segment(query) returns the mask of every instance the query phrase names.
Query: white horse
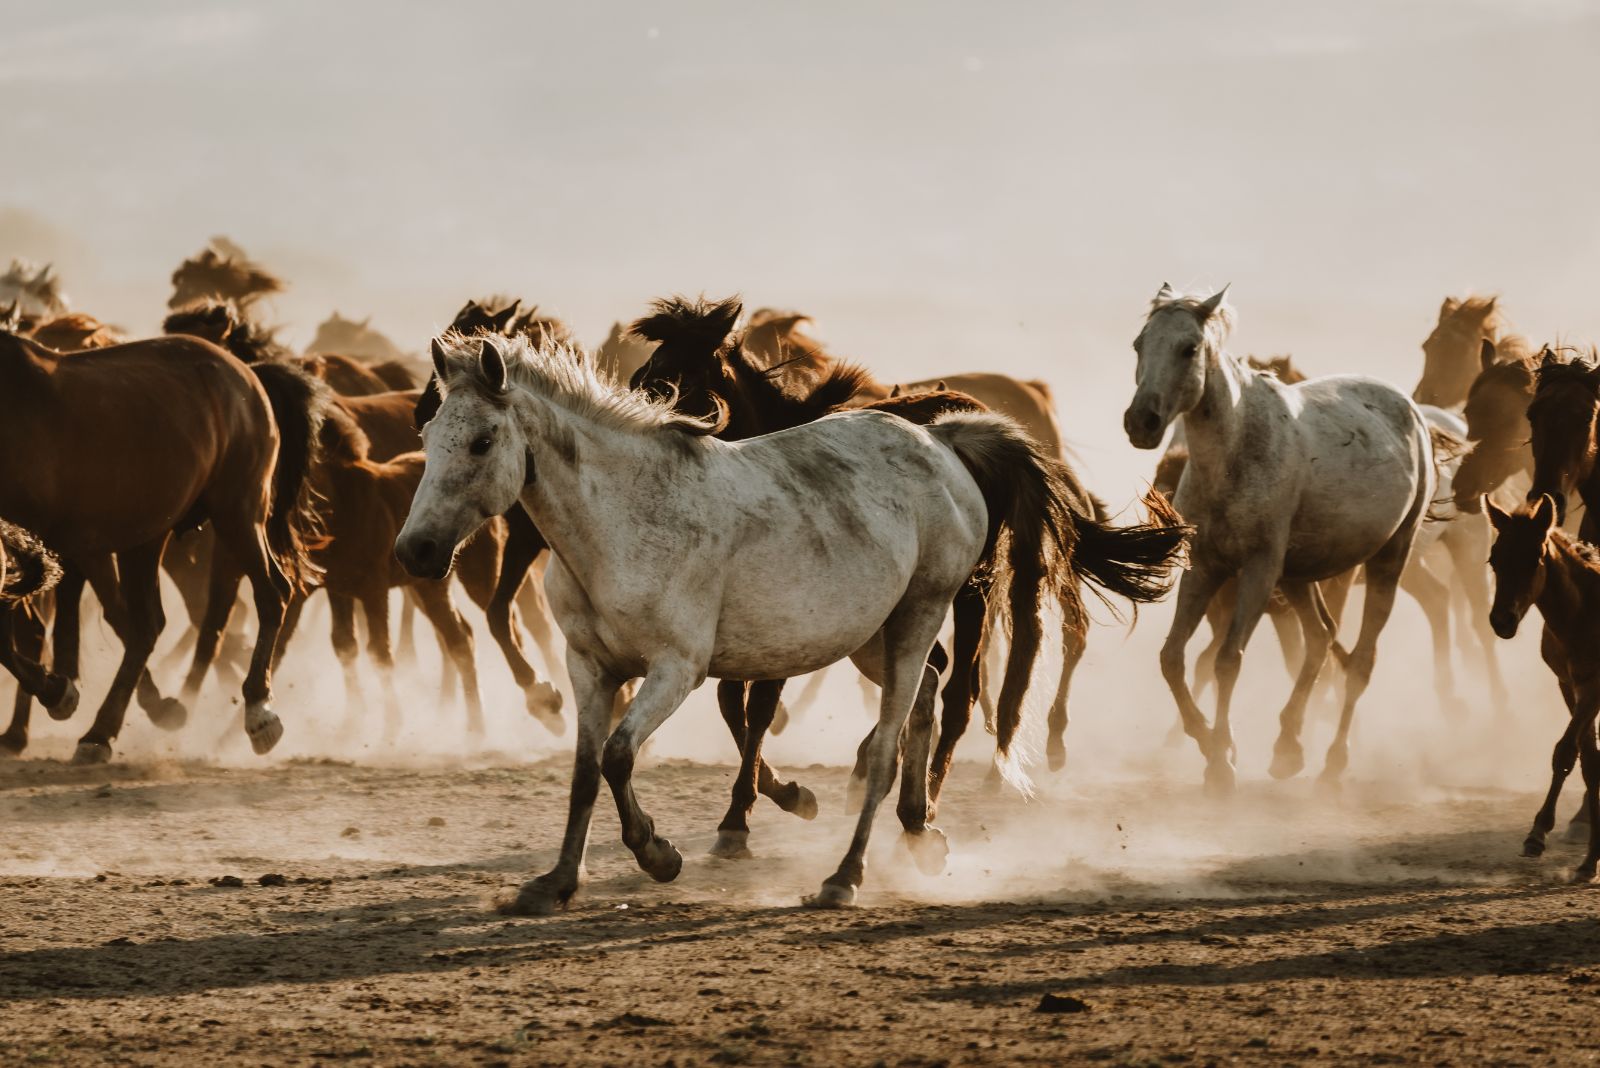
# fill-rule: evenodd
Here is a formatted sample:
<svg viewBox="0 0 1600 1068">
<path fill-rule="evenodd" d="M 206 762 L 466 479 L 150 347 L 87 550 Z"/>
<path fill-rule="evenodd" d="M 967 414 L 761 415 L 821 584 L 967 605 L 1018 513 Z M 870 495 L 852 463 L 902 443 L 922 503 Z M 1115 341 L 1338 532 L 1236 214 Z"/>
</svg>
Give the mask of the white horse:
<svg viewBox="0 0 1600 1068">
<path fill-rule="evenodd" d="M 1392 609 L 1397 586 L 1436 489 L 1429 427 L 1411 400 L 1388 384 L 1361 376 L 1331 376 L 1289 386 L 1221 350 L 1234 318 L 1221 290 L 1207 298 L 1181 295 L 1164 283 L 1135 342 L 1137 388 L 1123 423 L 1133 446 L 1156 449 L 1173 420 L 1182 415 L 1191 459 L 1173 503 L 1196 530 L 1187 571 L 1180 582 L 1175 616 L 1161 654 L 1161 668 L 1189 733 L 1207 758 L 1206 783 L 1211 792 L 1228 793 L 1234 780 L 1230 703 L 1245 645 L 1277 587 L 1293 607 L 1306 635 L 1306 654 L 1282 718 L 1271 771 L 1278 778 L 1294 775 L 1305 765 L 1299 738 L 1306 702 L 1333 642 L 1332 622 L 1316 583 L 1363 564 L 1367 586 L 1359 637 L 1346 666 L 1346 685 L 1339 727 L 1326 759 L 1323 781 L 1335 782 L 1348 762 L 1348 735 L 1354 707 L 1370 680 L 1377 639 Z M 1235 609 L 1216 661 L 1217 711 L 1209 728 L 1186 683 L 1183 652 L 1217 589 L 1233 577 L 1238 579 Z"/>
<path fill-rule="evenodd" d="M 1076 604 L 1069 488 L 1055 467 L 1009 419 L 994 415 L 951 416 L 925 429 L 884 413 L 851 411 L 773 435 L 726 443 L 708 436 L 713 428 L 603 379 L 591 362 L 566 350 L 533 350 L 526 341 L 449 335 L 432 346 L 445 401 L 425 430 L 426 470 L 395 548 L 402 563 L 419 576 L 447 574 L 457 547 L 484 521 L 521 501 L 553 548 L 546 592 L 565 638 L 579 718 L 571 805 L 559 861 L 550 872 L 525 884 L 507 911 L 542 915 L 565 903 L 579 886 L 590 818 L 602 772 L 616 797 L 624 839 L 644 871 L 662 882 L 676 878 L 683 859 L 636 801 L 630 779 L 638 749 L 706 677 L 753 680 L 801 676 L 850 655 L 883 689 L 863 806 L 849 851 L 811 903 L 833 907 L 853 902 L 874 815 L 894 776 L 902 731 L 918 697 L 904 756 L 907 780 L 919 785 L 925 812 L 934 679 L 925 679 L 927 657 L 953 598 L 980 566 L 1010 577 L 1010 608 L 1037 616 L 1040 593 Z M 625 681 L 642 676 L 644 681 L 620 724 L 606 737 L 614 696 Z M 936 842 L 942 864 L 943 835 L 923 822 L 910 844 L 921 852 Z"/>
</svg>

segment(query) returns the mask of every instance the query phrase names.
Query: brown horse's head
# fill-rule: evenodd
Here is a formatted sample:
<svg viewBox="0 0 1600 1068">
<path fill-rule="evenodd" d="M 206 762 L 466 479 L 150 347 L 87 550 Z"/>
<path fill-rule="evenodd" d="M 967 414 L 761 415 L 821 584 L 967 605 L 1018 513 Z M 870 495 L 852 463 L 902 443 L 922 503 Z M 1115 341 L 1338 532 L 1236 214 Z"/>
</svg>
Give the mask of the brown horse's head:
<svg viewBox="0 0 1600 1068">
<path fill-rule="evenodd" d="M 1527 410 L 1534 461 L 1534 475 L 1528 498 L 1533 501 L 1548 493 L 1556 502 L 1558 521 L 1564 521 L 1566 496 L 1593 473 L 1596 453 L 1595 440 L 1596 413 L 1600 408 L 1600 368 L 1567 352 L 1546 347 L 1540 353 L 1534 396 Z"/>
<path fill-rule="evenodd" d="M 631 333 L 638 338 L 658 343 L 657 347 L 628 383 L 633 389 L 641 389 L 658 398 L 669 399 L 680 413 L 726 425 L 730 416 L 726 399 L 736 387 L 735 373 L 728 356 L 741 344 L 734 330 L 742 313 L 742 301 L 736 295 L 717 302 L 679 297 L 663 298 L 652 303 L 653 313 L 632 323 Z"/>
<path fill-rule="evenodd" d="M 277 338 L 277 328 L 266 327 L 252 319 L 230 301 L 206 300 L 182 308 L 169 314 L 163 321 L 163 333 L 199 337 L 228 351 L 244 363 L 291 358 L 293 354 Z"/>
<path fill-rule="evenodd" d="M 186 260 L 174 271 L 171 279 L 174 291 L 168 302 L 169 309 L 180 309 L 187 305 L 211 299 L 230 301 L 243 308 L 261 297 L 284 289 L 284 283 L 277 277 L 247 258 L 240 248 L 222 238 L 214 238 L 209 246 L 196 256 Z"/>
<path fill-rule="evenodd" d="M 1497 536 L 1490 554 L 1490 565 L 1495 577 L 1495 594 L 1489 622 L 1497 635 L 1505 639 L 1514 638 L 1521 620 L 1543 592 L 1545 577 L 1545 562 L 1551 537 L 1557 529 L 1557 506 L 1554 497 L 1544 495 L 1519 507 L 1509 514 L 1490 501 L 1485 502 Z"/>
<path fill-rule="evenodd" d="M 1272 375 L 1285 384 L 1297 384 L 1307 380 L 1307 376 L 1294 365 L 1290 355 L 1286 354 L 1264 358 L 1251 356 L 1246 359 L 1252 369 Z"/>
<path fill-rule="evenodd" d="M 1496 339 L 1504 323 L 1497 306 L 1497 296 L 1460 298 L 1446 297 L 1441 306 L 1437 324 L 1422 345 L 1425 360 L 1423 374 L 1414 392 L 1414 399 L 1419 403 L 1451 408 L 1465 400 L 1474 379 L 1481 371 L 1482 342 Z"/>
<path fill-rule="evenodd" d="M 1495 362 L 1492 344 L 1486 342 L 1481 372 L 1471 385 L 1464 413 L 1468 428 L 1467 438 L 1474 443 L 1454 478 L 1454 496 L 1456 507 L 1473 514 L 1479 510 L 1479 498 L 1495 490 L 1508 478 L 1527 467 L 1531 460 L 1528 445 L 1531 434 L 1527 418 L 1528 405 L 1532 398 L 1534 385 L 1534 363 L 1523 359 Z"/>
</svg>

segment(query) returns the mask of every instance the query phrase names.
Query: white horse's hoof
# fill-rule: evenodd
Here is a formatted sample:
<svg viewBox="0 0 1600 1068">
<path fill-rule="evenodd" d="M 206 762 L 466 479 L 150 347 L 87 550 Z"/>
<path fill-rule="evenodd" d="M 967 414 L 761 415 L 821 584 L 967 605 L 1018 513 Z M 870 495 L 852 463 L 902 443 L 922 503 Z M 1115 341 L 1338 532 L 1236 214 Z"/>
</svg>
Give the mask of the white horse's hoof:
<svg viewBox="0 0 1600 1068">
<path fill-rule="evenodd" d="M 254 751 L 258 755 L 263 755 L 271 751 L 279 742 L 283 734 L 283 728 L 280 718 L 265 704 L 251 704 L 245 712 L 245 730 Z"/>
<path fill-rule="evenodd" d="M 187 708 L 180 700 L 170 697 L 164 697 L 153 706 L 146 709 L 146 713 L 152 724 L 163 731 L 176 731 L 186 724 L 188 715 Z"/>
<path fill-rule="evenodd" d="M 944 872 L 950 851 L 947 838 L 940 829 L 927 825 L 921 832 L 903 832 L 901 840 L 905 845 L 919 871 L 926 876 L 937 876 Z"/>
<path fill-rule="evenodd" d="M 724 859 L 735 860 L 752 858 L 753 854 L 748 847 L 749 831 L 719 830 L 717 840 L 710 850 L 710 855 Z"/>
<path fill-rule="evenodd" d="M 80 692 L 75 680 L 68 678 L 65 682 L 65 687 L 61 698 L 53 705 L 47 705 L 46 710 L 51 719 L 58 721 L 64 721 L 71 718 L 78 706 L 80 699 Z"/>
<path fill-rule="evenodd" d="M 566 724 L 560 713 L 563 706 L 563 695 L 550 682 L 538 681 L 526 690 L 526 710 L 542 725 L 553 734 L 559 736 L 565 734 Z"/>
<path fill-rule="evenodd" d="M 94 742 L 80 742 L 76 748 L 72 762 L 75 765 L 96 765 L 109 763 L 112 758 L 112 750 L 110 744 Z"/>
<path fill-rule="evenodd" d="M 817 894 L 803 898 L 803 904 L 809 908 L 828 909 L 847 908 L 854 905 L 856 894 L 855 888 L 851 886 L 825 882 Z"/>
</svg>

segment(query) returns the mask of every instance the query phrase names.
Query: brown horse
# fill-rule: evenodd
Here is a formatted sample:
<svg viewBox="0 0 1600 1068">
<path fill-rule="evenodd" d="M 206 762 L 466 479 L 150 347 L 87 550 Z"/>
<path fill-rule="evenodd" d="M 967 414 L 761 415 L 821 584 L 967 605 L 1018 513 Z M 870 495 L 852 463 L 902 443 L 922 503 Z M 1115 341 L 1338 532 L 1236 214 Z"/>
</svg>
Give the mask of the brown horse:
<svg viewBox="0 0 1600 1068">
<path fill-rule="evenodd" d="M 254 262 L 240 249 L 225 238 L 215 236 L 204 250 L 185 261 L 173 272 L 171 279 L 174 290 L 167 307 L 174 310 L 209 299 L 227 301 L 245 309 L 262 297 L 282 291 L 285 287 L 281 279 Z"/>
<path fill-rule="evenodd" d="M 1565 522 L 1568 496 L 1576 492 L 1585 511 L 1577 532 L 1580 541 L 1600 545 L 1600 466 L 1597 462 L 1596 418 L 1600 413 L 1600 369 L 1591 350 L 1590 360 L 1582 360 L 1570 349 L 1554 349 L 1547 345 L 1540 354 L 1535 372 L 1535 389 L 1526 414 L 1530 429 L 1530 443 L 1534 461 L 1532 483 L 1526 499 L 1534 501 L 1547 494 L 1556 502 L 1558 522 Z"/>
<path fill-rule="evenodd" d="M 1600 853 L 1600 756 L 1596 744 L 1596 718 L 1600 711 L 1600 628 L 1600 557 L 1593 546 L 1573 540 L 1558 526 L 1556 498 L 1546 494 L 1508 514 L 1487 500 L 1487 507 L 1497 535 L 1489 560 L 1497 581 L 1491 623 L 1499 637 L 1512 639 L 1528 610 L 1536 604 L 1544 620 L 1540 654 L 1555 675 L 1569 712 L 1569 725 L 1553 749 L 1551 785 L 1523 847 L 1523 856 L 1536 857 L 1544 852 L 1546 837 L 1553 826 L 1560 790 L 1576 759 L 1580 759 L 1585 787 L 1583 811 L 1574 824 L 1588 823 L 1588 850 L 1574 873 L 1574 882 L 1593 882 Z"/>
<path fill-rule="evenodd" d="M 737 326 L 743 307 L 736 296 L 719 302 L 671 298 L 655 302 L 653 314 L 634 323 L 634 333 L 659 344 L 630 385 L 671 399 L 681 412 L 708 420 L 722 438 L 733 440 L 782 431 L 855 405 L 867 372 L 833 360 L 821 377 L 791 394 L 780 382 L 781 366 L 766 368 L 747 352 Z M 1115 529 L 1104 520 L 1104 509 L 1064 464 L 1060 472 L 1073 493 L 1074 574 L 1137 603 L 1157 599 L 1186 535 L 1185 529 L 1161 515 L 1150 526 Z M 724 681 L 718 685 L 719 707 L 742 751 L 743 765 L 717 844 L 726 855 L 744 855 L 748 811 L 758 790 L 782 804 L 793 785 L 778 782 L 760 758 L 760 744 L 776 709 L 783 679 L 750 683 Z M 942 728 L 927 782 L 929 804 L 936 803 L 957 742 L 968 725 L 979 682 L 979 658 L 984 643 L 990 591 L 980 575 L 957 595 L 953 604 L 954 638 L 949 658 L 937 644 L 929 662 L 936 674 L 952 664 L 945 691 Z M 1022 698 L 1042 636 L 1036 607 L 1015 614 L 1013 641 L 997 716 L 1003 740 L 1020 719 Z M 985 405 L 962 393 L 946 390 L 891 396 L 866 406 L 925 425 L 950 412 L 985 412 Z M 1084 645 L 1087 621 L 1075 604 L 1063 606 L 1066 659 L 1075 665 Z M 900 814 L 908 829 L 920 817 L 909 780 L 903 783 Z M 1062 751 L 1065 716 L 1051 712 L 1051 752 Z"/>
<path fill-rule="evenodd" d="M 628 382 L 654 351 L 655 344 L 632 335 L 625 323 L 613 322 L 606 338 L 595 351 L 597 366 L 617 382 Z"/>
<path fill-rule="evenodd" d="M 185 306 L 168 315 L 162 325 L 166 334 L 199 337 L 225 349 L 247 364 L 268 361 L 296 363 L 343 395 L 357 396 L 384 392 L 394 388 L 377 369 L 350 357 L 336 354 L 299 356 L 277 339 L 277 328 L 263 326 L 230 300 L 207 299 Z"/>
<path fill-rule="evenodd" d="M 1422 344 L 1425 360 L 1423 374 L 1412 396 L 1419 403 L 1452 409 L 1466 402 L 1473 382 L 1483 369 L 1480 362 L 1484 342 L 1489 342 L 1499 360 L 1526 359 L 1532 351 L 1525 338 L 1505 332 L 1507 324 L 1498 306 L 1498 297 L 1445 298 L 1441 305 L 1436 326 Z"/>
<path fill-rule="evenodd" d="M 371 316 L 361 320 L 345 319 L 336 309 L 330 317 L 318 326 L 312 341 L 305 351 L 307 355 L 339 353 L 374 362 L 399 361 L 404 359 L 405 353 L 384 334 L 371 327 Z"/>
<path fill-rule="evenodd" d="M 258 621 L 257 641 L 243 689 L 246 732 L 257 752 L 267 752 L 281 737 L 282 725 L 270 708 L 272 654 L 287 597 L 310 568 L 302 535 L 308 511 L 305 478 L 316 441 L 310 402 L 269 364 L 252 370 L 224 351 L 196 339 L 164 337 L 63 357 L 25 339 L 0 333 L 0 511 L 35 531 L 67 564 L 77 588 L 58 592 L 56 667 L 70 678 L 77 674 L 77 603 L 85 576 L 93 583 L 125 648 L 123 661 L 89 731 L 78 743 L 77 761 L 107 761 L 131 696 L 164 624 L 157 577 L 162 553 L 173 531 L 211 522 L 225 551 L 216 555 L 236 562 L 251 581 Z M 182 722 L 182 707 L 167 710 L 169 727 Z M 116 574 L 108 573 L 112 553 L 116 555 Z"/>
<path fill-rule="evenodd" d="M 1495 343 L 1484 339 L 1480 346 L 1480 370 L 1469 390 L 1463 414 L 1467 423 L 1467 438 L 1472 444 L 1454 480 L 1454 504 L 1464 512 L 1478 512 L 1481 499 L 1518 474 L 1532 475 L 1534 465 L 1527 411 L 1534 394 L 1536 361 L 1531 358 L 1501 359 Z"/>
<path fill-rule="evenodd" d="M 70 313 L 42 322 L 31 331 L 32 339 L 50 349 L 64 353 L 78 352 L 125 343 L 127 338 L 118 328 L 110 326 L 85 313 Z"/>
</svg>

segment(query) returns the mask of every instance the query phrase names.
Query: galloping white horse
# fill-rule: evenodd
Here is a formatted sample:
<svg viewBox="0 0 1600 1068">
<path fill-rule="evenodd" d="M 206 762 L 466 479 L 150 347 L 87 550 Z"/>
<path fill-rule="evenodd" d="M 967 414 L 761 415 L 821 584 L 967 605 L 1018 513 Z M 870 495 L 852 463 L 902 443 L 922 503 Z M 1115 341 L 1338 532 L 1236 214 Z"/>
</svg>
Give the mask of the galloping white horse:
<svg viewBox="0 0 1600 1068">
<path fill-rule="evenodd" d="M 579 886 L 590 818 L 602 772 L 617 801 L 624 839 L 645 872 L 663 882 L 677 877 L 683 859 L 635 800 L 630 777 L 638 748 L 705 678 L 762 679 L 802 675 L 850 655 L 883 689 L 863 807 L 848 853 L 811 903 L 842 906 L 854 900 L 874 815 L 895 774 L 902 730 L 919 696 L 905 752 L 905 775 L 926 790 L 933 689 L 924 678 L 927 657 L 954 596 L 981 565 L 1010 577 L 1012 615 L 1022 587 L 1030 586 L 1034 627 L 1040 592 L 1076 604 L 1069 486 L 1039 449 L 1006 418 L 993 415 L 948 416 L 925 429 L 881 412 L 851 412 L 764 437 L 729 444 L 708 436 L 712 428 L 601 378 L 591 362 L 562 349 L 534 350 L 526 341 L 448 335 L 432 349 L 445 400 L 425 431 L 426 469 L 395 550 L 404 565 L 421 576 L 447 573 L 457 546 L 483 522 L 522 501 L 553 549 L 546 589 L 565 637 L 579 720 L 571 804 L 560 859 L 552 871 L 525 884 L 507 911 L 542 915 L 565 903 Z M 614 695 L 625 680 L 644 679 L 620 725 L 606 738 Z M 943 835 L 923 822 L 911 844 L 923 850 Z"/>
<path fill-rule="evenodd" d="M 1189 734 L 1207 757 L 1206 784 L 1211 792 L 1228 793 L 1234 781 L 1230 704 L 1245 645 L 1276 586 L 1294 608 L 1306 635 L 1306 654 L 1282 718 L 1270 773 L 1282 779 L 1304 768 L 1300 734 L 1306 702 L 1333 641 L 1332 622 L 1316 583 L 1362 564 L 1365 568 L 1366 590 L 1360 634 L 1346 666 L 1346 687 L 1338 731 L 1327 755 L 1323 780 L 1334 783 L 1347 764 L 1349 729 L 1355 705 L 1369 682 L 1378 636 L 1391 612 L 1397 586 L 1436 488 L 1429 428 L 1410 399 L 1387 383 L 1360 376 L 1331 376 L 1288 386 L 1221 350 L 1234 318 L 1221 290 L 1207 298 L 1181 295 L 1164 283 L 1135 342 L 1137 389 L 1123 421 L 1131 444 L 1155 449 L 1172 421 L 1182 415 L 1191 457 L 1173 504 L 1196 529 L 1188 570 L 1180 581 L 1175 617 L 1161 653 L 1161 667 Z M 1237 576 L 1237 602 L 1216 661 L 1217 714 L 1209 728 L 1185 681 L 1184 650 L 1218 587 Z"/>
</svg>

